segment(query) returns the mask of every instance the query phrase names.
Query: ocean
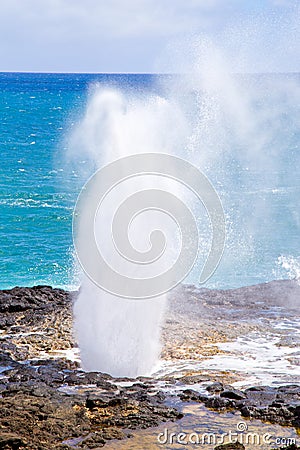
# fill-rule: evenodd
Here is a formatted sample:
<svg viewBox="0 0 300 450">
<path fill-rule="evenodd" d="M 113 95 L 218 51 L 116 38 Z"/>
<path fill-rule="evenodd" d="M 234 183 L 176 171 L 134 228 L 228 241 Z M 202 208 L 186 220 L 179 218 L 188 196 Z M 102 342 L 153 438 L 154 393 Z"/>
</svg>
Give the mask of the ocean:
<svg viewBox="0 0 300 450">
<path fill-rule="evenodd" d="M 156 75 L 0 73 L 0 106 L 1 112 L 0 133 L 0 239 L 1 289 L 42 284 L 72 289 L 78 285 L 78 275 L 74 267 L 72 233 L 72 213 L 81 184 L 75 166 L 70 166 L 66 157 L 70 136 L 84 114 L 91 87 L 96 83 L 113 87 L 126 93 L 137 92 L 141 97 L 146 92 L 152 95 L 167 95 L 166 85 L 177 77 Z M 296 75 L 265 75 L 239 76 L 240 89 L 255 93 L 248 98 L 253 117 L 259 117 L 259 124 L 251 124 L 248 116 L 243 116 L 243 111 L 231 112 L 235 105 L 228 104 L 228 117 L 223 111 L 202 109 L 202 114 L 195 116 L 192 107 L 187 114 L 193 115 L 192 123 L 197 119 L 204 126 L 192 151 L 203 151 L 203 144 L 208 146 L 207 158 L 203 158 L 201 168 L 215 186 L 222 201 L 227 223 L 227 240 L 224 254 L 218 269 L 205 286 L 213 288 L 233 288 L 255 284 L 275 279 L 298 278 L 300 271 L 300 244 L 299 240 L 300 218 L 299 198 L 300 194 L 299 162 L 300 120 L 300 76 Z M 241 119 L 236 128 L 243 129 L 243 136 L 238 138 L 231 123 L 235 116 Z M 186 281 L 197 284 L 197 267 Z M 199 104 L 201 93 L 190 92 Z M 187 158 L 192 159 L 187 151 Z"/>
</svg>

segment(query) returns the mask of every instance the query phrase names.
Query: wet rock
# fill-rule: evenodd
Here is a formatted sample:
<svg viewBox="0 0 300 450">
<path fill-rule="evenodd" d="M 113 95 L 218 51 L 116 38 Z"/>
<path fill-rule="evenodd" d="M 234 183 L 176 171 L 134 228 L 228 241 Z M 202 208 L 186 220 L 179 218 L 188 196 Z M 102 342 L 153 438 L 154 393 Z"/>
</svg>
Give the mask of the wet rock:
<svg viewBox="0 0 300 450">
<path fill-rule="evenodd" d="M 68 440 L 76 438 L 82 441 L 81 448 L 96 448 L 103 445 L 107 439 L 121 438 L 125 436 L 122 430 L 129 429 L 145 428 L 159 425 L 163 421 L 173 421 L 183 416 L 173 408 L 166 407 L 163 402 L 164 396 L 159 393 L 155 395 L 148 395 L 143 388 L 134 393 L 124 388 L 120 391 L 115 391 L 114 386 L 110 383 L 110 390 L 96 387 L 91 392 L 89 386 L 78 387 L 73 393 L 66 393 L 57 388 L 56 383 L 48 384 L 28 375 L 33 373 L 30 368 L 25 367 L 24 377 L 27 381 L 22 381 L 21 371 L 17 371 L 19 381 L 7 383 L 3 390 L 0 414 L 0 427 L 9 437 L 13 434 L 28 443 L 26 448 L 35 450 L 56 448 L 57 441 L 64 442 L 66 447 Z M 45 446 L 40 446 L 40 442 L 45 442 Z M 16 448 L 11 446 L 6 448 Z"/>
<path fill-rule="evenodd" d="M 0 291 L 0 328 L 4 330 L 1 340 L 1 348 L 2 352 L 6 352 L 14 361 L 25 361 L 29 359 L 39 359 L 42 352 L 47 352 L 70 349 L 74 346 L 72 331 L 72 307 L 73 299 L 76 294 L 66 292 L 60 289 L 53 289 L 48 286 L 38 286 L 31 288 L 16 288 L 9 290 Z"/>
<path fill-rule="evenodd" d="M 89 437 L 83 440 L 79 445 L 80 448 L 89 449 L 99 448 L 104 446 L 106 441 L 105 440 L 103 437 L 102 433 L 94 433 L 90 435 L 89 436 Z"/>
<path fill-rule="evenodd" d="M 220 396 L 216 396 L 214 397 L 210 397 L 206 400 L 204 402 L 205 406 L 209 408 L 219 410 L 223 410 L 233 408 L 235 407 L 235 405 L 234 401 L 226 398 L 218 397 Z"/>
<path fill-rule="evenodd" d="M 209 408 L 219 410 L 223 410 L 229 408 L 235 407 L 234 401 L 228 398 L 224 398 L 218 395 L 216 396 L 209 396 L 201 394 L 193 390 L 188 389 L 183 391 L 179 396 L 182 401 L 194 401 L 204 403 L 205 406 Z"/>
<path fill-rule="evenodd" d="M 60 289 L 54 289 L 49 286 L 36 286 L 31 288 L 23 287 L 16 287 L 12 289 L 0 291 L 0 313 L 10 313 L 23 312 L 28 310 L 41 309 L 49 309 L 54 306 L 62 306 L 70 300 L 70 294 Z"/>
<path fill-rule="evenodd" d="M 219 382 L 216 382 L 212 384 L 208 386 L 207 386 L 206 390 L 214 394 L 219 393 L 223 391 L 224 391 L 224 387 L 223 383 Z"/>
<path fill-rule="evenodd" d="M 35 450 L 40 449 L 39 444 L 44 441 L 46 450 L 54 448 L 58 441 L 67 444 L 68 440 L 76 438 L 80 439 L 82 448 L 96 448 L 103 445 L 107 439 L 121 438 L 125 436 L 122 430 L 129 429 L 145 428 L 158 425 L 163 421 L 175 420 L 183 416 L 175 409 L 164 406 L 161 395 L 141 397 L 124 389 L 119 394 L 112 390 L 103 392 L 102 388 L 93 388 L 99 391 L 91 393 L 87 388 L 68 396 L 54 386 L 50 386 L 37 379 L 23 382 L 9 382 L 3 394 L 0 416 L 0 426 L 6 436 L 20 437 L 21 441 L 15 440 L 17 442 L 28 443 L 26 448 Z M 10 448 L 19 448 L 11 446 Z"/>
<path fill-rule="evenodd" d="M 263 421 L 267 421 L 281 425 L 299 427 L 300 425 L 300 385 L 292 385 L 276 387 L 260 386 L 254 387 L 241 391 L 234 388 L 232 386 L 215 383 L 207 388 L 209 394 L 213 393 L 215 395 L 206 395 L 200 394 L 194 390 L 184 390 L 179 396 L 182 401 L 194 401 L 203 403 L 206 407 L 217 410 L 221 410 L 232 409 L 239 410 L 244 417 L 259 419 Z"/>
<path fill-rule="evenodd" d="M 204 402 L 208 400 L 208 397 L 206 396 L 200 396 L 199 393 L 191 389 L 186 389 L 179 394 L 180 399 L 183 401 L 196 401 Z"/>
<path fill-rule="evenodd" d="M 104 374 L 96 372 L 86 372 L 78 371 L 76 372 L 72 372 L 65 375 L 64 383 L 71 385 L 82 385 L 80 386 L 89 385 L 95 385 L 104 389 L 117 389 L 109 380 L 112 378 Z"/>
<path fill-rule="evenodd" d="M 233 388 L 231 387 L 225 387 L 225 389 L 220 393 L 220 397 L 222 397 L 235 400 L 241 400 L 247 398 L 247 395 L 241 391 Z"/>
<path fill-rule="evenodd" d="M 41 381 L 48 385 L 55 384 L 61 385 L 64 381 L 64 375 L 65 374 L 60 371 L 59 371 L 54 367 L 52 367 L 42 366 L 37 369 L 36 374 L 40 381 Z"/>
<path fill-rule="evenodd" d="M 6 433 L 4 433 L 0 435 L 0 449 L 7 450 L 19 450 L 27 448 L 27 441 L 26 441 L 20 437 L 14 434 Z"/>
<path fill-rule="evenodd" d="M 300 385 L 289 385 L 275 388 L 271 388 L 266 386 L 254 387 L 246 390 L 245 393 L 247 397 L 241 410 L 242 415 L 276 423 L 283 425 L 289 425 L 299 427 L 300 423 Z"/>
<path fill-rule="evenodd" d="M 10 358 L 16 362 L 16 360 L 19 361 L 25 361 L 29 356 L 29 347 L 25 345 L 21 347 L 19 347 L 15 344 L 6 340 L 7 341 L 4 340 L 1 344 L 1 350 L 6 353 L 5 354 L 9 355 Z"/>
<path fill-rule="evenodd" d="M 50 368 L 54 368 L 58 371 L 69 371 L 70 373 L 74 370 L 79 368 L 79 364 L 77 361 L 73 361 L 58 357 L 54 359 L 47 358 L 49 359 L 34 359 L 30 360 L 30 362 L 31 366 L 35 367 L 44 366 Z M 81 371 L 77 371 L 82 373 L 84 373 Z"/>
<path fill-rule="evenodd" d="M 3 382 L 0 386 L 1 395 L 0 422 L 1 435 L 0 448 L 33 450 L 70 449 L 75 441 L 78 448 L 101 448 L 108 439 L 121 439 L 128 435 L 123 430 L 157 426 L 163 421 L 172 421 L 182 417 L 181 413 L 164 405 L 164 394 L 158 392 L 149 394 L 154 381 L 142 376 L 138 381 L 126 378 L 114 380 L 110 375 L 96 372 L 85 372 L 79 369 L 77 362 L 69 361 L 62 357 L 50 358 L 45 354 L 75 347 L 72 332 L 72 303 L 74 295 L 48 286 L 39 286 L 32 288 L 17 288 L 0 292 L 0 325 L 4 330 L 1 341 L 0 364 L 7 369 L 2 372 Z"/>
<path fill-rule="evenodd" d="M 4 350 L 1 344 L 0 362 L 0 366 L 5 367 L 14 367 L 19 366 L 19 363 L 14 360 L 11 356 L 10 353 L 6 352 L 5 349 Z"/>
<path fill-rule="evenodd" d="M 238 442 L 234 443 L 223 444 L 218 446 L 213 449 L 215 450 L 244 450 L 245 448 L 246 447 L 242 444 Z"/>
<path fill-rule="evenodd" d="M 278 449 L 279 448 L 275 449 L 271 449 L 274 450 L 300 450 L 300 447 L 295 444 L 291 444 L 291 445 L 285 447 L 281 447 Z"/>
<path fill-rule="evenodd" d="M 133 383 L 132 386 L 128 386 L 127 389 L 129 391 L 146 390 L 150 389 L 151 387 L 152 386 L 148 384 L 138 383 Z"/>
<path fill-rule="evenodd" d="M 21 367 L 15 370 L 9 370 L 8 372 L 9 376 L 8 381 L 11 383 L 23 382 L 35 379 L 39 378 L 38 377 L 38 375 L 35 370 L 31 367 Z"/>
<path fill-rule="evenodd" d="M 106 408 L 110 406 L 114 406 L 124 404 L 127 402 L 119 396 L 116 396 L 112 393 L 104 393 L 102 394 L 94 394 L 88 395 L 87 399 L 86 400 L 86 406 L 88 409 L 101 408 Z"/>
<path fill-rule="evenodd" d="M 129 430 L 157 426 L 163 421 L 173 421 L 181 418 L 183 414 L 164 405 L 165 395 L 156 391 L 155 382 L 147 376 L 134 380 L 126 378 L 114 379 L 109 375 L 95 372 L 82 372 L 77 362 L 65 360 L 58 351 L 76 348 L 72 332 L 72 304 L 74 296 L 59 289 L 52 289 L 48 286 L 38 286 L 34 288 L 19 288 L 0 292 L 0 326 L 4 331 L 1 341 L 0 365 L 8 368 L 2 373 L 3 381 L 0 386 L 1 397 L 0 419 L 1 439 L 0 448 L 36 450 L 69 449 L 76 440 L 78 449 L 101 448 L 108 439 L 120 439 L 126 436 Z M 181 400 L 201 402 L 209 408 L 223 411 L 227 409 L 239 410 L 242 415 L 285 425 L 299 426 L 300 408 L 299 385 L 276 387 L 254 387 L 241 392 L 230 385 L 235 379 L 200 374 L 164 377 L 164 381 L 175 384 L 193 384 L 216 381 L 207 388 L 207 396 L 194 389 L 187 389 L 179 394 Z M 227 308 L 227 300 L 233 306 L 240 294 L 231 293 L 224 304 L 224 295 L 203 290 L 208 305 L 220 304 Z M 191 300 L 192 316 L 196 318 L 199 299 Z M 208 323 L 206 341 L 210 343 L 211 329 Z M 244 447 L 219 447 L 225 449 Z M 215 339 L 222 337 L 219 331 Z M 192 295 L 198 295 L 194 289 Z M 250 288 L 249 295 L 254 293 Z"/>
<path fill-rule="evenodd" d="M 153 384 L 153 379 L 149 377 L 139 376 L 141 377 L 137 377 L 136 380 L 141 381 L 139 382 Z"/>
<path fill-rule="evenodd" d="M 207 375 L 191 375 L 187 376 L 184 376 L 179 379 L 180 383 L 185 384 L 193 384 L 206 382 L 211 380 L 211 377 Z"/>
</svg>

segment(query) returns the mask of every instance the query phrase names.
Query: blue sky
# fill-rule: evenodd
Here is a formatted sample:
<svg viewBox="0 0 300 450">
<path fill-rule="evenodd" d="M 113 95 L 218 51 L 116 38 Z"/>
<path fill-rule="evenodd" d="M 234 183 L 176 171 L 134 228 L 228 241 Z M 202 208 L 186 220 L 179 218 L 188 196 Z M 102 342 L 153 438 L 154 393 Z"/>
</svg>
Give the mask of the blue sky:
<svg viewBox="0 0 300 450">
<path fill-rule="evenodd" d="M 288 0 L 36 0 L 1 0 L 0 5 L 0 70 L 5 71 L 101 72 L 150 72 L 175 70 L 166 63 L 178 46 L 184 54 L 188 49 L 189 40 L 201 39 L 205 36 L 213 40 L 219 46 L 224 46 L 229 54 L 239 54 L 247 61 L 242 70 L 257 71 L 300 71 L 299 32 L 299 1 Z"/>
</svg>

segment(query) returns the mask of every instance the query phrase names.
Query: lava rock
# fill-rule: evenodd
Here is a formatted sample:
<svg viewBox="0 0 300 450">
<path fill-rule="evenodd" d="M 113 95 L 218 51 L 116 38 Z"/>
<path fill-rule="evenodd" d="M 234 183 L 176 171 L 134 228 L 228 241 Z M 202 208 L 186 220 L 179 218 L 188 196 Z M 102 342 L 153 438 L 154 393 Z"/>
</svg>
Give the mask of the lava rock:
<svg viewBox="0 0 300 450">
<path fill-rule="evenodd" d="M 27 446 L 27 441 L 26 441 L 19 436 L 14 434 L 6 433 L 2 433 L 0 436 L 0 449 L 7 450 L 18 450 L 25 449 Z"/>
<path fill-rule="evenodd" d="M 287 446 L 274 449 L 271 450 L 300 450 L 300 447 L 295 444 L 290 444 L 292 445 Z"/>
<path fill-rule="evenodd" d="M 245 448 L 246 447 L 242 444 L 238 442 L 234 442 L 236 443 L 232 443 L 224 444 L 220 445 L 214 448 L 214 450 L 244 450 Z"/>
<path fill-rule="evenodd" d="M 224 391 L 224 387 L 223 383 L 220 382 L 216 382 L 206 387 L 206 390 L 214 394 L 219 393 L 223 391 Z"/>
<path fill-rule="evenodd" d="M 197 401 L 195 402 L 201 401 L 205 402 L 208 398 L 207 396 L 200 396 L 199 393 L 191 389 L 186 389 L 180 393 L 179 396 L 182 401 Z"/>
<path fill-rule="evenodd" d="M 220 397 L 222 397 L 235 400 L 241 400 L 247 398 L 247 395 L 241 391 L 233 388 L 232 387 L 228 387 L 230 388 L 224 390 L 220 393 Z"/>
</svg>

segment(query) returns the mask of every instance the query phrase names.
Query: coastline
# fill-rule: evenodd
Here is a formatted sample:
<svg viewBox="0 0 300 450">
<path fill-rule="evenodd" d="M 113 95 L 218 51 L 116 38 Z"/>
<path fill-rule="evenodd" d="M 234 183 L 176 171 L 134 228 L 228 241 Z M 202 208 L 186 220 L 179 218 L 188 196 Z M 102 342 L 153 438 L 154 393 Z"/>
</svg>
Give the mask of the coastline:
<svg viewBox="0 0 300 450">
<path fill-rule="evenodd" d="M 275 281 L 270 283 L 227 291 L 213 291 L 192 286 L 181 286 L 172 296 L 162 336 L 163 344 L 162 358 L 165 364 L 151 377 L 140 377 L 136 379 L 116 379 L 109 375 L 81 370 L 76 355 L 77 351 L 72 332 L 72 304 L 77 294 L 45 286 L 0 291 L 1 327 L 1 393 L 2 397 L 0 442 L 2 448 L 50 449 L 99 448 L 112 439 L 123 439 L 137 430 L 157 427 L 163 423 L 182 422 L 185 410 L 194 405 L 207 411 L 208 421 L 212 410 L 224 415 L 233 411 L 245 420 L 261 420 L 262 428 L 265 422 L 291 427 L 291 435 L 295 435 L 294 429 L 300 428 L 300 384 L 282 374 L 271 383 L 265 376 L 269 367 L 261 375 L 261 380 L 241 371 L 210 367 L 211 361 L 219 361 L 225 364 L 224 355 L 229 352 L 221 348 L 223 344 L 236 342 L 243 332 L 246 336 L 261 333 L 263 329 L 270 333 L 273 328 L 270 312 L 276 310 L 276 324 L 281 313 L 292 319 L 297 314 L 297 305 L 292 302 L 294 294 L 298 299 L 300 286 L 290 281 Z M 293 353 L 297 353 L 297 342 L 287 342 L 288 334 L 280 331 L 281 340 L 276 347 L 294 349 Z M 296 356 L 290 357 L 297 369 Z M 118 448 L 117 441 L 112 441 L 113 448 Z M 214 424 L 206 423 L 208 429 Z"/>
</svg>

